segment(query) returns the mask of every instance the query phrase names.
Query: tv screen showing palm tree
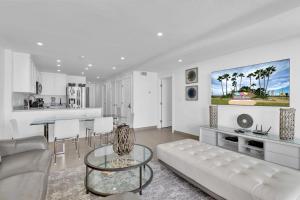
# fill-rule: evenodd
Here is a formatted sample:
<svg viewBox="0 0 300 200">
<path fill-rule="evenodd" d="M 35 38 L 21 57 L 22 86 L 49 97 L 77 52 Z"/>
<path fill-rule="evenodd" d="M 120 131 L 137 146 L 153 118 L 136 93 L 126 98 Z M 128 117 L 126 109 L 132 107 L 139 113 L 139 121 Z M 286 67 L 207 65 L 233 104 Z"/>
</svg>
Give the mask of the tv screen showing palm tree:
<svg viewBox="0 0 300 200">
<path fill-rule="evenodd" d="M 215 105 L 235 105 L 258 106 L 276 106 L 285 107 L 289 106 L 290 88 L 290 59 L 286 59 L 275 61 L 235 68 L 220 71 L 212 72 L 211 77 L 212 92 L 211 103 Z"/>
</svg>

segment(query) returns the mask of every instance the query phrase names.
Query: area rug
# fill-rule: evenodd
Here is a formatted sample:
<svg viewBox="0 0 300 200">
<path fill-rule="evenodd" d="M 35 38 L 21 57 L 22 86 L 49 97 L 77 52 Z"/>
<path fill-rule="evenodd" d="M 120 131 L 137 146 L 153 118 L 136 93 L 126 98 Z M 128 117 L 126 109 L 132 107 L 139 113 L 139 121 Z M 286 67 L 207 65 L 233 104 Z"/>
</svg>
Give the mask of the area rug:
<svg viewBox="0 0 300 200">
<path fill-rule="evenodd" d="M 215 200 L 199 189 L 193 186 L 156 161 L 152 161 L 149 165 L 152 167 L 154 174 L 152 182 L 143 191 L 143 195 L 138 195 L 141 200 Z M 50 172 L 49 183 L 48 187 L 47 200 L 59 200 L 63 199 L 70 200 L 94 200 L 103 199 L 105 198 L 90 194 L 86 194 L 84 185 L 85 167 L 84 165 L 75 168 L 71 168 L 59 171 Z"/>
</svg>

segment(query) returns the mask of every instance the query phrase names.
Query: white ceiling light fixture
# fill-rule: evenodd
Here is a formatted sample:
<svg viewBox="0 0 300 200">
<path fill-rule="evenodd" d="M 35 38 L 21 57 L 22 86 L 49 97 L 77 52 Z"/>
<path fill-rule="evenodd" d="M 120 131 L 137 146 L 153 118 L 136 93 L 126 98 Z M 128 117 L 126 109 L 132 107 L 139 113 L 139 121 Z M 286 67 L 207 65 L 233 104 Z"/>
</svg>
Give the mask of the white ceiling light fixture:
<svg viewBox="0 0 300 200">
<path fill-rule="evenodd" d="M 59 59 L 55 60 L 58 62 L 56 63 L 61 63 L 61 60 Z"/>
<path fill-rule="evenodd" d="M 88 64 L 88 67 L 92 67 L 93 65 L 92 64 Z"/>
<path fill-rule="evenodd" d="M 182 59 L 178 59 L 178 63 L 179 61 L 180 63 L 184 61 Z"/>
<path fill-rule="evenodd" d="M 125 57 L 122 56 L 120 59 L 123 60 L 125 60 Z"/>
<path fill-rule="evenodd" d="M 62 64 L 57 64 L 57 67 L 60 67 L 61 65 Z"/>
<path fill-rule="evenodd" d="M 83 59 L 86 57 L 83 55 L 79 56 Z"/>
<path fill-rule="evenodd" d="M 100 76 L 95 77 L 98 79 L 100 79 Z"/>
<path fill-rule="evenodd" d="M 81 72 L 82 75 L 84 75 L 84 72 Z"/>
<path fill-rule="evenodd" d="M 35 43 L 39 46 L 42 46 L 45 45 L 41 42 L 40 42 Z"/>
<path fill-rule="evenodd" d="M 85 70 L 89 70 L 88 66 L 87 68 L 86 66 Z"/>
<path fill-rule="evenodd" d="M 57 69 L 57 72 L 61 72 L 61 70 L 59 69 Z"/>
<path fill-rule="evenodd" d="M 162 37 L 164 34 L 162 32 L 158 32 L 157 35 L 158 37 Z"/>
<path fill-rule="evenodd" d="M 116 67 L 114 66 L 111 68 L 114 70 L 116 70 Z"/>
</svg>

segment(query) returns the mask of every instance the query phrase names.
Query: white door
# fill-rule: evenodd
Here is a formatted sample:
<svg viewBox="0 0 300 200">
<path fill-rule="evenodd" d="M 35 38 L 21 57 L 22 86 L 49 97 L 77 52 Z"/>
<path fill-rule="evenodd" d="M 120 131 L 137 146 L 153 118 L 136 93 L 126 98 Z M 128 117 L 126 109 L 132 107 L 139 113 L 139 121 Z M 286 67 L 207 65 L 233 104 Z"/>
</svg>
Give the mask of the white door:
<svg viewBox="0 0 300 200">
<path fill-rule="evenodd" d="M 131 88 L 132 90 L 131 78 L 129 77 L 124 79 L 123 78 L 122 85 L 122 96 L 121 111 L 122 117 L 124 117 L 123 121 L 128 124 L 129 124 L 131 128 L 133 123 L 132 108 L 132 93 Z"/>
<path fill-rule="evenodd" d="M 172 79 L 170 76 L 169 78 L 165 78 L 161 79 L 161 104 L 160 102 L 161 110 L 161 128 L 168 127 L 172 126 Z"/>
<path fill-rule="evenodd" d="M 115 115 L 116 115 L 116 81 L 113 80 L 111 83 L 111 91 L 112 95 L 111 93 L 112 99 L 112 113 L 110 114 Z"/>
<path fill-rule="evenodd" d="M 117 116 L 121 116 L 122 112 L 121 114 L 122 102 L 122 80 L 116 80 L 116 114 Z"/>
<path fill-rule="evenodd" d="M 111 115 L 112 113 L 112 91 L 111 84 L 110 82 L 105 85 L 107 86 L 106 89 L 107 96 L 106 107 L 106 112 L 107 110 L 106 114 L 108 115 Z"/>
<path fill-rule="evenodd" d="M 106 89 L 106 84 L 104 84 L 103 87 L 103 115 L 107 115 L 107 108 L 106 110 L 107 106 L 106 107 L 107 104 L 107 96 L 106 92 L 107 88 Z"/>
</svg>

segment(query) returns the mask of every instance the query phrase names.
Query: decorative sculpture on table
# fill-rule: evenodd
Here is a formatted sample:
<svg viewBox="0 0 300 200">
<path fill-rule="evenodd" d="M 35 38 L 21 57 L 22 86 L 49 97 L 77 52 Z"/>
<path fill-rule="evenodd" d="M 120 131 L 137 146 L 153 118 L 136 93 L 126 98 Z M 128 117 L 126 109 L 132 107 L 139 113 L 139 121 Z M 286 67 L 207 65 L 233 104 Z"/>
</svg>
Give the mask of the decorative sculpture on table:
<svg viewBox="0 0 300 200">
<path fill-rule="evenodd" d="M 121 124 L 123 125 L 119 125 L 115 131 L 113 146 L 113 151 L 119 155 L 120 156 L 126 155 L 130 153 L 133 149 L 135 141 L 135 135 L 133 130 L 131 129 L 130 129 L 129 125 L 125 124 Z"/>
<path fill-rule="evenodd" d="M 211 128 L 217 128 L 218 126 L 218 107 L 214 105 L 210 105 L 209 108 L 209 123 Z"/>
<path fill-rule="evenodd" d="M 295 129 L 295 115 L 296 109 L 293 108 L 289 108 L 285 109 L 281 108 L 280 111 L 280 139 L 285 140 L 292 140 L 294 139 Z"/>
</svg>

